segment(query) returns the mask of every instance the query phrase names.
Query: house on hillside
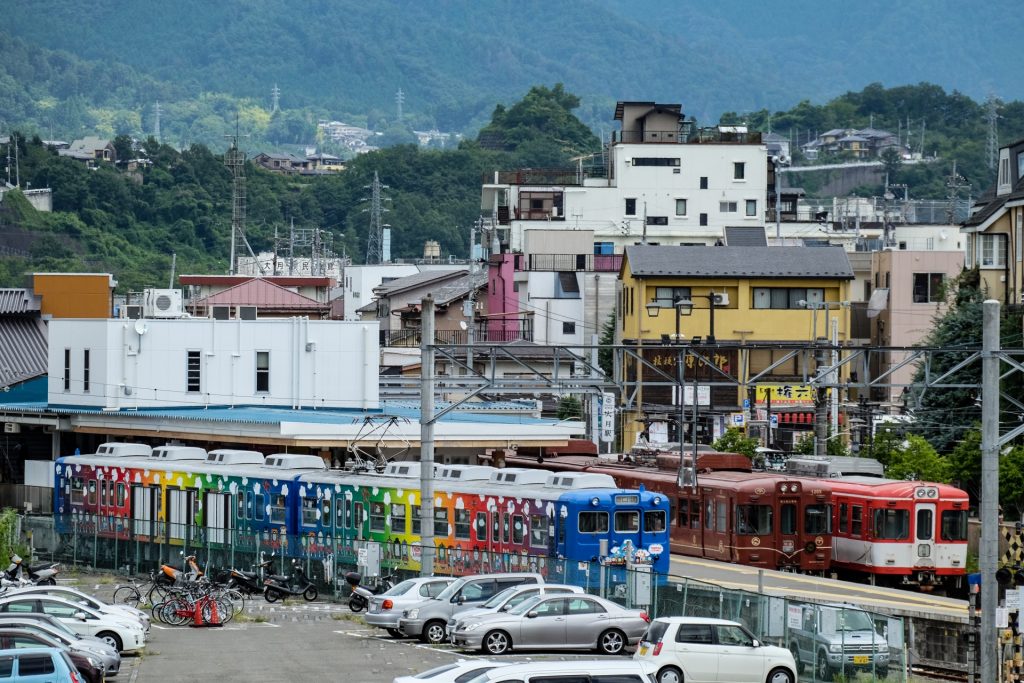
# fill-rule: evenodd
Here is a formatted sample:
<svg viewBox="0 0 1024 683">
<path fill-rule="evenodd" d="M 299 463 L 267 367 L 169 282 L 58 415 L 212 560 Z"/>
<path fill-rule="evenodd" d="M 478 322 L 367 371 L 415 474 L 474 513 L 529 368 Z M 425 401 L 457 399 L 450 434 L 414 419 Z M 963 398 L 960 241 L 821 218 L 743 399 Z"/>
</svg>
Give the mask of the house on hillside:
<svg viewBox="0 0 1024 683">
<path fill-rule="evenodd" d="M 73 141 L 68 148 L 58 150 L 59 155 L 92 164 L 98 161 L 114 163 L 117 161 L 117 155 L 113 144 L 110 140 L 93 136 L 89 136 L 84 138 Z"/>
<path fill-rule="evenodd" d="M 253 162 L 267 170 L 280 173 L 299 173 L 309 170 L 312 162 L 309 160 L 290 153 L 275 153 L 261 152 L 253 157 Z"/>
</svg>

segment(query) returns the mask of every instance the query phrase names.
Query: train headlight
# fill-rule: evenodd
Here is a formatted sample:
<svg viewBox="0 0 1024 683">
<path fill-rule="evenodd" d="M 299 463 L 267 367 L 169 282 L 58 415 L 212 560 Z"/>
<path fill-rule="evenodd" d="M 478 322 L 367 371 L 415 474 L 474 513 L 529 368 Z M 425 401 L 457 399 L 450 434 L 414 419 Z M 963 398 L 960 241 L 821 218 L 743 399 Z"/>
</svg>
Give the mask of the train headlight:
<svg viewBox="0 0 1024 683">
<path fill-rule="evenodd" d="M 788 488 L 788 485 L 786 484 L 781 484 L 780 487 L 780 491 L 783 493 L 787 492 Z"/>
<path fill-rule="evenodd" d="M 659 506 L 661 503 L 662 502 L 660 497 L 656 497 L 653 499 L 653 503 L 655 506 Z"/>
<path fill-rule="evenodd" d="M 590 502 L 592 506 L 598 506 L 600 501 L 598 497 L 593 497 Z"/>
<path fill-rule="evenodd" d="M 796 491 L 797 493 L 799 485 L 796 483 L 795 483 L 791 485 L 791 491 L 795 493 Z"/>
</svg>

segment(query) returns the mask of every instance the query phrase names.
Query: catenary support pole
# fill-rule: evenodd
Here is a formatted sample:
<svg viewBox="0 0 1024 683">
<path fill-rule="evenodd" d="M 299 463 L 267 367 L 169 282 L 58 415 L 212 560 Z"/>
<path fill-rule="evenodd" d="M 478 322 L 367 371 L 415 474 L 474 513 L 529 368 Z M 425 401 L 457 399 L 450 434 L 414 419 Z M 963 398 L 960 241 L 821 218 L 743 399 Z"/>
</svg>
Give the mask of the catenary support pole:
<svg viewBox="0 0 1024 683">
<path fill-rule="evenodd" d="M 998 588 L 995 577 L 997 567 L 999 518 L 998 513 L 999 478 L 998 474 L 999 424 L 999 365 L 998 352 L 1000 347 L 999 330 L 1000 302 L 987 299 L 983 304 L 982 391 L 982 427 L 981 500 L 980 504 L 981 534 L 979 549 L 979 567 L 981 575 L 981 604 L 980 665 L 981 683 L 995 683 L 997 679 L 997 648 L 995 618 L 998 595 Z"/>
<path fill-rule="evenodd" d="M 434 322 L 435 307 L 433 297 L 429 295 L 422 299 L 421 314 L 421 454 L 420 490 L 421 494 L 420 508 L 421 550 L 421 576 L 429 576 L 433 574 L 434 551 L 434 455 L 434 393 L 435 377 L 434 356 Z"/>
</svg>

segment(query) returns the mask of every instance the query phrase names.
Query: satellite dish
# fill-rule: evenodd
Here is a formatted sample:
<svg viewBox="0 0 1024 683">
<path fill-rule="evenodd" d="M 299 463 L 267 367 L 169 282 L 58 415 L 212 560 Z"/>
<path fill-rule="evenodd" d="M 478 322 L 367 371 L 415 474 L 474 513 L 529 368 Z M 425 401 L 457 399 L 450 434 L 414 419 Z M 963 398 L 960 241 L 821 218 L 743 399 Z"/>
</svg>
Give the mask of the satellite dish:
<svg viewBox="0 0 1024 683">
<path fill-rule="evenodd" d="M 145 334 L 149 330 L 145 323 L 143 319 L 136 319 L 134 325 L 134 329 L 137 334 L 141 336 Z"/>
<path fill-rule="evenodd" d="M 465 320 L 460 320 L 459 323 L 460 328 L 464 331 L 467 330 L 468 326 Z"/>
</svg>

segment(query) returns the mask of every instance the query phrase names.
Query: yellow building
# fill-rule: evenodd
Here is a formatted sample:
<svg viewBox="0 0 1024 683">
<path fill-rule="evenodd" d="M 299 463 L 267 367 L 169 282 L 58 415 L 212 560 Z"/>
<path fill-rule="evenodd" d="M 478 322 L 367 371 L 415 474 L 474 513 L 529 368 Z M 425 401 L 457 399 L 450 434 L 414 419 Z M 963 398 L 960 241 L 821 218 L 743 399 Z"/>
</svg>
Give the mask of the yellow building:
<svg viewBox="0 0 1024 683">
<path fill-rule="evenodd" d="M 754 406 L 772 392 L 771 385 L 794 388 L 799 396 L 807 393 L 802 381 L 807 358 L 792 354 L 794 349 L 806 347 L 813 339 L 832 339 L 833 325 L 840 345 L 849 339 L 850 324 L 848 288 L 855 274 L 842 247 L 736 247 L 636 246 L 627 248 L 620 273 L 620 294 L 617 336 L 623 344 L 640 346 L 649 364 L 643 372 L 644 381 L 658 375 L 657 367 L 667 374 L 697 383 L 707 382 L 704 416 L 726 416 L 743 410 L 748 379 L 771 368 L 757 383 L 765 386 L 754 399 Z M 656 411 L 670 412 L 678 403 L 673 387 L 645 388 L 637 381 L 635 395 L 626 397 L 626 418 L 623 423 L 624 446 L 630 446 L 643 425 L 642 417 Z M 625 363 L 626 379 L 636 381 L 639 363 Z M 751 342 L 779 344 L 777 349 L 750 349 Z M 674 373 L 679 358 L 687 364 L 680 376 Z"/>
</svg>

